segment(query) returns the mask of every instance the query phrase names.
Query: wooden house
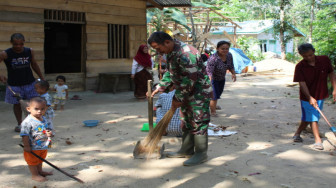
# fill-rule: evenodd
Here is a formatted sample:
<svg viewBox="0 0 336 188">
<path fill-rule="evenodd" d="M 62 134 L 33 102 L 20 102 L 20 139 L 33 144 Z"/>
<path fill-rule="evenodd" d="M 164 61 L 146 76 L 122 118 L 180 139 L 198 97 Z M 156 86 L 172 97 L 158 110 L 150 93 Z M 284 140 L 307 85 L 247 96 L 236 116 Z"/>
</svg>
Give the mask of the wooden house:
<svg viewBox="0 0 336 188">
<path fill-rule="evenodd" d="M 56 76 L 60 74 L 64 75 L 67 79 L 67 83 L 72 90 L 93 90 L 97 89 L 98 77 L 99 73 L 114 72 L 130 72 L 131 68 L 132 60 L 136 53 L 139 45 L 145 43 L 147 38 L 146 23 L 146 9 L 149 7 L 155 7 L 162 8 L 166 6 L 190 6 L 190 0 L 178 0 L 174 1 L 154 0 L 54 0 L 50 1 L 40 0 L 0 0 L 0 49 L 1 51 L 11 47 L 10 41 L 10 36 L 14 33 L 22 33 L 25 37 L 26 41 L 25 46 L 33 48 L 35 52 L 37 61 L 43 73 L 49 82 L 53 82 Z M 0 74 L 6 75 L 6 69 L 3 62 L 0 65 Z"/>
</svg>

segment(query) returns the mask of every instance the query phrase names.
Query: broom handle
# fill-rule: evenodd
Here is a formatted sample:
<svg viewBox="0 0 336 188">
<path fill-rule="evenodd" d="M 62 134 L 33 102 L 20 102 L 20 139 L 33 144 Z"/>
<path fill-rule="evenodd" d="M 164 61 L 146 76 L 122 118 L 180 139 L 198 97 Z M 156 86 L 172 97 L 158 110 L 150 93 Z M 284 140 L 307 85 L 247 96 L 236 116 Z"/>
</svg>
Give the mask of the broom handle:
<svg viewBox="0 0 336 188">
<path fill-rule="evenodd" d="M 322 116 L 329 126 L 331 129 L 333 127 L 330 123 L 326 117 L 320 109 L 319 107 L 316 108 L 318 111 Z"/>
<path fill-rule="evenodd" d="M 69 174 L 56 166 L 51 163 L 45 159 L 42 158 L 32 151 L 30 153 L 39 159 L 45 162 L 52 167 L 57 170 L 61 172 L 71 178 L 72 178 L 81 183 L 85 183 L 83 181 L 78 178 L 74 177 L 73 175 Z M 18 144 L 23 148 L 24 146 L 22 144 Z"/>
<path fill-rule="evenodd" d="M 8 89 L 10 90 L 13 95 L 17 94 L 12 90 L 11 86 L 7 85 Z"/>
<path fill-rule="evenodd" d="M 147 83 L 148 89 L 148 114 L 149 130 L 152 130 L 153 128 L 153 98 L 151 97 L 152 93 L 152 80 L 148 80 L 148 85 Z"/>
</svg>

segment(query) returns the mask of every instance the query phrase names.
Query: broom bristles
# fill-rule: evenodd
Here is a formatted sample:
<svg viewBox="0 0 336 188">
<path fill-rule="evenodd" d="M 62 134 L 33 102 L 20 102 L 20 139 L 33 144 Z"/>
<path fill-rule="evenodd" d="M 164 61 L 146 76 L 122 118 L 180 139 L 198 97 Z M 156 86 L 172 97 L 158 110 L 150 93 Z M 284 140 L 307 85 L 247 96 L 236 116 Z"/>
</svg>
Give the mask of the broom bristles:
<svg viewBox="0 0 336 188">
<path fill-rule="evenodd" d="M 150 156 L 157 148 L 157 146 L 166 130 L 175 112 L 175 110 L 171 108 L 158 123 L 154 129 L 152 129 L 141 144 L 142 145 L 141 148 L 142 151 L 148 152 L 148 156 Z"/>
</svg>

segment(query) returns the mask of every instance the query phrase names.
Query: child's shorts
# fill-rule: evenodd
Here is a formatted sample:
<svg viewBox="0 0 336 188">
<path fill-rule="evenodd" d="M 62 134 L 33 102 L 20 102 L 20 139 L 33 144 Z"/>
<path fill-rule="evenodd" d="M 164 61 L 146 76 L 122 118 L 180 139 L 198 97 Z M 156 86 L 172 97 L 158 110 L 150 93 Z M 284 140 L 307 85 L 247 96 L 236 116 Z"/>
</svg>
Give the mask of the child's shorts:
<svg viewBox="0 0 336 188">
<path fill-rule="evenodd" d="M 16 93 L 21 94 L 19 95 L 23 98 L 22 99 L 28 100 L 34 97 L 35 97 L 39 96 L 35 89 L 34 84 L 35 86 L 35 82 L 33 82 L 33 83 L 21 86 L 11 86 L 11 89 Z M 11 104 L 19 104 L 19 102 L 16 97 L 15 98 L 13 94 L 7 87 L 6 90 L 5 102 Z"/>
<path fill-rule="evenodd" d="M 59 105 L 57 104 L 64 105 L 66 101 L 66 99 L 56 99 L 55 97 L 54 102 L 54 104 Z"/>
<path fill-rule="evenodd" d="M 305 122 L 318 122 L 320 118 L 320 113 L 307 101 L 305 101 L 301 100 L 302 117 L 301 120 Z M 324 100 L 317 100 L 317 104 L 322 111 L 323 107 Z"/>
<path fill-rule="evenodd" d="M 29 152 L 24 151 L 24 158 L 28 165 L 31 166 L 35 166 L 41 164 L 43 161 L 39 159 L 35 156 Z M 45 159 L 47 155 L 47 151 L 49 150 L 33 150 L 33 152 L 42 158 Z"/>
</svg>

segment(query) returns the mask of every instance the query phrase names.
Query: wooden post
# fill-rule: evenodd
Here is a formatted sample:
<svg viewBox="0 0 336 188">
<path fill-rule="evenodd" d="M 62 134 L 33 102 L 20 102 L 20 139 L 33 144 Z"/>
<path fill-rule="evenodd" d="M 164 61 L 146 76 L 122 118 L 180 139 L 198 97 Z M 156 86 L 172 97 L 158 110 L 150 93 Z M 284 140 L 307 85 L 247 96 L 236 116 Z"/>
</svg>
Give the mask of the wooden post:
<svg viewBox="0 0 336 188">
<path fill-rule="evenodd" d="M 148 80 L 148 96 L 151 96 L 149 97 L 148 98 L 148 114 L 149 130 L 151 131 L 153 128 L 153 98 L 151 97 L 152 93 L 152 82 L 153 82 L 152 80 Z"/>
<path fill-rule="evenodd" d="M 236 29 L 237 31 L 237 26 L 234 26 L 234 36 L 233 41 L 234 39 L 234 43 L 235 45 L 237 41 L 237 36 Z M 234 46 L 237 47 L 236 45 Z"/>
<path fill-rule="evenodd" d="M 192 38 L 193 46 L 196 47 L 196 32 L 195 34 L 196 31 L 193 18 L 192 13 L 192 9 L 193 8 L 189 7 L 189 14 L 192 26 Z"/>
</svg>

